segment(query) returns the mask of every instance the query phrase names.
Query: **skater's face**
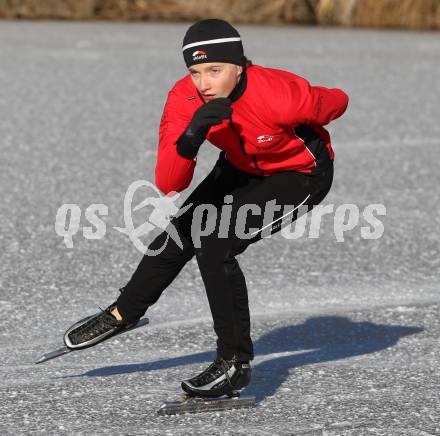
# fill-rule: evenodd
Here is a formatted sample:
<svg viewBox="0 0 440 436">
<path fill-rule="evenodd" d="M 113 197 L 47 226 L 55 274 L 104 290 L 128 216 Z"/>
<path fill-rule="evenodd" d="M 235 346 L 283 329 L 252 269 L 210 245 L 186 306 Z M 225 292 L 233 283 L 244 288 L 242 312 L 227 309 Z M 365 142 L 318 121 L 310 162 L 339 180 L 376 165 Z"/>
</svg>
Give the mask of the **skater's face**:
<svg viewBox="0 0 440 436">
<path fill-rule="evenodd" d="M 194 84 L 205 102 L 206 102 L 215 98 L 226 97 L 230 94 L 238 82 L 244 67 L 233 64 L 216 62 L 214 63 L 204 63 L 192 66 L 188 69 Z"/>
</svg>

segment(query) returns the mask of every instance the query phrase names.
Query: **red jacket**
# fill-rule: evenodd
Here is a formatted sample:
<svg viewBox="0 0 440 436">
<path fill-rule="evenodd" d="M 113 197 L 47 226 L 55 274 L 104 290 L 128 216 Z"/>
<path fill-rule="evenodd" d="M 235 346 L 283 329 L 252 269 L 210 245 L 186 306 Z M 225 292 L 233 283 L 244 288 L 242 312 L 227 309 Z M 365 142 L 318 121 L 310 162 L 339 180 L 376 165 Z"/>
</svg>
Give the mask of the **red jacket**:
<svg viewBox="0 0 440 436">
<path fill-rule="evenodd" d="M 348 96 L 342 90 L 309 85 L 308 81 L 301 77 L 286 71 L 253 65 L 246 69 L 247 82 L 245 92 L 230 105 L 233 110 L 232 119 L 210 128 L 207 138 L 212 144 L 226 152 L 225 157 L 234 166 L 246 172 L 268 176 L 276 172 L 289 170 L 307 173 L 317 172 L 325 160 L 334 160 L 329 133 L 322 127 L 343 114 L 348 104 Z M 176 150 L 176 141 L 188 126 L 194 113 L 204 102 L 192 81 L 191 76 L 187 75 L 176 83 L 168 94 L 160 124 L 158 153 L 155 174 L 157 187 L 165 193 L 172 191 L 179 192 L 187 188 L 192 180 L 196 159 L 188 159 L 179 155 Z M 308 134 L 299 134 L 300 131 Z"/>
</svg>

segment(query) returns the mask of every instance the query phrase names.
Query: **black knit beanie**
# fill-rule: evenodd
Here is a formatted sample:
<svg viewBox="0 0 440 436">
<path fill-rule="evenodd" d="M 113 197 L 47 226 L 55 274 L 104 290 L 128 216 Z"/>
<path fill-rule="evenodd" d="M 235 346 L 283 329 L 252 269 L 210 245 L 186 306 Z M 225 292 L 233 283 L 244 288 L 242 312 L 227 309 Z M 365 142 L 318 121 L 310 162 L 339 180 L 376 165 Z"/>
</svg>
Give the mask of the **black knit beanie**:
<svg viewBox="0 0 440 436">
<path fill-rule="evenodd" d="M 237 30 L 226 21 L 218 19 L 205 19 L 197 22 L 188 28 L 183 41 L 182 51 L 187 68 L 196 64 L 214 62 L 222 62 L 243 65 L 245 60 L 241 38 Z"/>
</svg>

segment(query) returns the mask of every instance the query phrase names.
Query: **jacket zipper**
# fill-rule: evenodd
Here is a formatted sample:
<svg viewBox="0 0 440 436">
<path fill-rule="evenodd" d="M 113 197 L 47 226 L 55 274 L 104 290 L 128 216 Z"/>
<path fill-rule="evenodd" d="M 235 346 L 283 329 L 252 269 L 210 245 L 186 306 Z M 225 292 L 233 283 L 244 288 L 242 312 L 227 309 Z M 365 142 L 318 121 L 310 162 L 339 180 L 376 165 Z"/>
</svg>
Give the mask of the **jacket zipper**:
<svg viewBox="0 0 440 436">
<path fill-rule="evenodd" d="M 243 141 L 241 136 L 235 128 L 231 118 L 229 119 L 231 128 L 233 130 L 237 137 L 238 137 L 241 149 L 244 155 L 247 155 L 246 151 L 244 147 Z M 252 154 L 250 155 L 253 161 L 255 166 L 261 173 L 261 175 L 264 175 L 264 170 L 261 169 L 258 165 L 256 158 L 254 154 Z"/>
</svg>

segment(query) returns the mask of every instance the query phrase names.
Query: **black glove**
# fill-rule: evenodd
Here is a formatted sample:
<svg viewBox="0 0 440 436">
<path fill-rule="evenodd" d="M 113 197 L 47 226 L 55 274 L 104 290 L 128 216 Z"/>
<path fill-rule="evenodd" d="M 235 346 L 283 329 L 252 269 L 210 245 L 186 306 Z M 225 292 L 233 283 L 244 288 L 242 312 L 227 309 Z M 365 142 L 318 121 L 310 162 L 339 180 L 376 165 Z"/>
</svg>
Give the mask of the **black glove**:
<svg viewBox="0 0 440 436">
<path fill-rule="evenodd" d="M 177 146 L 177 152 L 182 156 L 189 159 L 193 159 L 197 155 L 199 148 L 206 138 L 206 136 L 211 126 L 221 124 L 223 120 L 231 117 L 232 113 L 232 108 L 230 108 L 231 100 L 228 98 L 217 98 L 209 101 L 196 110 L 191 121 L 186 129 L 176 142 Z"/>
</svg>

